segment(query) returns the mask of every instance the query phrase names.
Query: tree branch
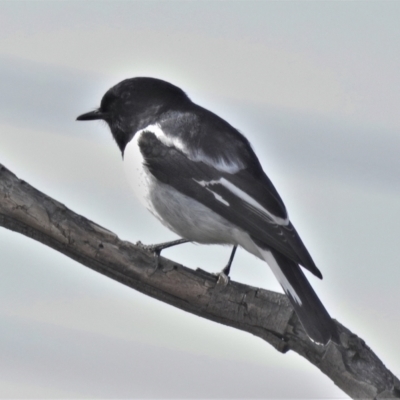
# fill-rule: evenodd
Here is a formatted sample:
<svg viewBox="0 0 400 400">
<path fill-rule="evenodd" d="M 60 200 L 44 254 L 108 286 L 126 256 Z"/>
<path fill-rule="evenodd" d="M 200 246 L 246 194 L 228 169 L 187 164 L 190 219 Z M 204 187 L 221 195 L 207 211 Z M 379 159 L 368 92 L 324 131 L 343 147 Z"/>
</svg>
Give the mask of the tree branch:
<svg viewBox="0 0 400 400">
<path fill-rule="evenodd" d="M 265 340 L 282 353 L 293 350 L 308 360 L 333 380 L 336 385 L 353 398 L 400 398 L 400 382 L 384 365 L 364 341 L 337 322 L 342 344 L 338 346 L 332 343 L 325 347 L 317 345 L 310 341 L 285 295 L 248 286 L 232 281 L 226 286 L 218 284 L 216 277 L 202 270 L 193 271 L 161 256 L 159 269 L 155 270 L 154 256 L 138 246 L 119 239 L 115 234 L 70 210 L 62 204 L 47 196 L 21 180 L 0 164 L 0 225 L 36 240 L 66 255 L 80 263 L 94 270 L 145 294 L 201 317 L 251 333 Z"/>
</svg>

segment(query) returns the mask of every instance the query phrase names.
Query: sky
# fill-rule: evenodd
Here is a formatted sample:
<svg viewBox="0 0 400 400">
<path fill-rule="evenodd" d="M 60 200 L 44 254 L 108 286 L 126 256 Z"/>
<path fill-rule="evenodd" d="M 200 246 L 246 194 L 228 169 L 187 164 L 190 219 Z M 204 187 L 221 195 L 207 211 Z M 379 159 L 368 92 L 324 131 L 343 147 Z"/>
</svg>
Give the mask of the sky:
<svg viewBox="0 0 400 400">
<path fill-rule="evenodd" d="M 250 140 L 263 166 L 283 198 L 292 221 L 325 278 L 321 281 L 311 276 L 310 281 L 332 316 L 365 340 L 393 373 L 400 375 L 399 263 L 400 187 L 400 111 L 400 2 L 323 1 L 245 1 L 239 1 L 23 2 L 0 2 L 0 163 L 43 192 L 127 240 L 152 244 L 177 238 L 144 210 L 133 196 L 126 181 L 121 156 L 104 122 L 78 123 L 74 118 L 99 106 L 102 95 L 123 78 L 149 76 L 167 80 L 182 88 L 195 102 L 225 118 Z M 0 227 L 0 398 L 251 398 L 342 399 L 347 398 L 325 375 L 294 353 L 280 354 L 265 342 L 246 333 L 199 318 L 147 297 L 107 278 L 30 239 Z M 164 255 L 192 268 L 220 271 L 229 257 L 230 248 L 187 244 L 165 251 Z M 239 249 L 230 274 L 233 280 L 276 291 L 282 291 L 267 265 Z"/>
</svg>

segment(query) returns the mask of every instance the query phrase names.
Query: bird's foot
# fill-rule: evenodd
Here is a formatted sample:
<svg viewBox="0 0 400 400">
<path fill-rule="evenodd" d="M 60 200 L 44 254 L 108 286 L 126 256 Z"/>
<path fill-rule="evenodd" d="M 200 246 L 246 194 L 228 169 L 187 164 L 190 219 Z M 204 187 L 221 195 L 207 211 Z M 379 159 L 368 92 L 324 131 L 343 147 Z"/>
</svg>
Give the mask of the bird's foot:
<svg viewBox="0 0 400 400">
<path fill-rule="evenodd" d="M 161 253 L 161 251 L 167 248 L 171 247 L 188 242 L 188 240 L 184 239 L 178 239 L 178 240 L 160 243 L 159 244 L 147 245 L 144 244 L 139 241 L 135 244 L 144 250 L 148 252 L 153 253 L 155 257 L 155 268 L 153 272 L 153 273 L 156 272 L 159 266 L 159 262 Z"/>
<path fill-rule="evenodd" d="M 234 246 L 229 260 L 227 264 L 222 270 L 221 272 L 212 274 L 218 277 L 217 284 L 218 285 L 227 286 L 230 280 L 229 275 L 232 263 L 237 247 L 238 246 Z"/>
<path fill-rule="evenodd" d="M 228 275 L 224 273 L 224 270 L 223 270 L 219 273 L 214 274 L 218 277 L 217 284 L 218 285 L 224 286 L 224 287 L 228 285 L 230 279 Z"/>
<path fill-rule="evenodd" d="M 212 275 L 216 276 L 218 278 L 217 281 L 217 285 L 227 286 L 229 282 L 230 278 L 229 277 L 230 267 L 229 263 L 227 266 L 218 273 L 213 273 Z"/>
</svg>

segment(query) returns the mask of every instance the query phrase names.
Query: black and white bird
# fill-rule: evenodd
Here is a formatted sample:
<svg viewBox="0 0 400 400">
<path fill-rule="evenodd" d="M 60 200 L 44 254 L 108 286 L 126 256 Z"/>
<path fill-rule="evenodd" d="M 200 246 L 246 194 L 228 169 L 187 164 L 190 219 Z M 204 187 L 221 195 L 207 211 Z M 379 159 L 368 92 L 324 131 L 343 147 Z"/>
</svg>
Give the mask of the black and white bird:
<svg viewBox="0 0 400 400">
<path fill-rule="evenodd" d="M 163 80 L 144 77 L 138 77 L 122 81 L 107 91 L 101 101 L 101 106 L 96 110 L 79 116 L 77 120 L 104 120 L 109 126 L 113 136 L 123 156 L 128 178 L 136 194 L 151 212 L 168 228 L 184 239 L 178 242 L 188 241 L 203 244 L 234 245 L 230 263 L 238 245 L 257 257 L 267 262 L 290 300 L 309 337 L 317 343 L 326 344 L 331 340 L 338 342 L 336 326 L 304 275 L 301 268 L 305 268 L 318 277 L 322 276 L 289 219 L 285 206 L 274 186 L 263 170 L 260 163 L 249 142 L 241 133 L 220 117 L 196 104 L 179 88 Z M 229 273 L 230 264 L 222 272 Z"/>
</svg>

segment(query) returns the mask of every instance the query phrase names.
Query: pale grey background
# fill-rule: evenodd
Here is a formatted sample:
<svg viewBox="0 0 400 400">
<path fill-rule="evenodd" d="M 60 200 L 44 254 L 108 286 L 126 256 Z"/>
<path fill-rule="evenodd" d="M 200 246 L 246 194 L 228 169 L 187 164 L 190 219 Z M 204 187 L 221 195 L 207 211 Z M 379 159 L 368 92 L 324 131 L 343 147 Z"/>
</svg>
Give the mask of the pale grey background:
<svg viewBox="0 0 400 400">
<path fill-rule="evenodd" d="M 400 3 L 392 2 L 245 2 L 0 2 L 0 162 L 28 182 L 82 214 L 117 233 L 123 239 L 152 243 L 175 238 L 136 202 L 126 184 L 120 155 L 104 123 L 75 123 L 76 116 L 97 107 L 105 90 L 122 79 L 135 76 L 151 76 L 168 80 L 183 88 L 194 101 L 214 111 L 246 134 L 287 205 L 291 218 L 324 275 L 324 281 L 309 278 L 332 315 L 365 339 L 393 372 L 400 376 L 399 268 L 400 218 L 400 112 Z M 319 370 L 294 354 L 282 355 L 250 335 L 200 319 L 141 295 L 92 271 L 35 242 L 1 228 L 0 233 L 0 397 L 265 398 L 346 398 Z M 164 254 L 189 266 L 217 271 L 227 262 L 229 248 L 183 245 Z M 232 279 L 267 288 L 281 290 L 267 267 L 240 249 L 232 269 Z"/>
</svg>

